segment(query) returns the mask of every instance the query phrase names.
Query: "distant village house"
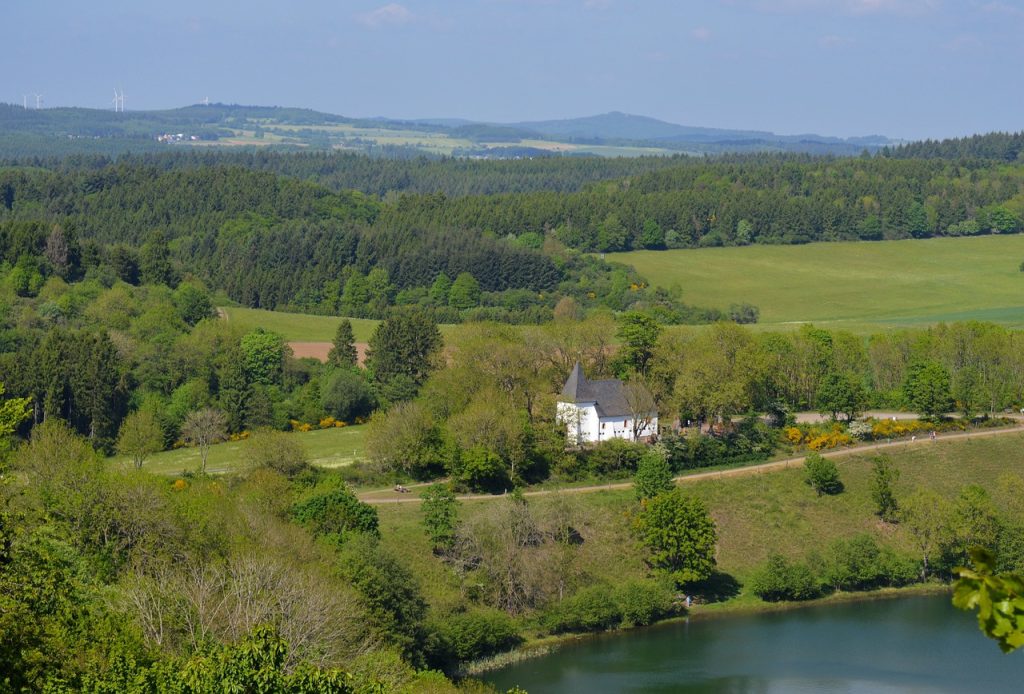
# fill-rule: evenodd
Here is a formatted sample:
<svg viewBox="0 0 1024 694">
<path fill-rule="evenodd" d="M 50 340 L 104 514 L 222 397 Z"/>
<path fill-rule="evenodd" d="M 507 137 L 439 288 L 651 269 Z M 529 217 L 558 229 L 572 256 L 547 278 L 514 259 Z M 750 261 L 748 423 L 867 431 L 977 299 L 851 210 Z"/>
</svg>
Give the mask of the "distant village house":
<svg viewBox="0 0 1024 694">
<path fill-rule="evenodd" d="M 581 365 L 577 361 L 562 391 L 557 407 L 557 419 L 565 425 L 569 441 L 577 445 L 598 442 L 614 438 L 630 441 L 646 441 L 656 435 L 658 428 L 658 416 L 651 394 L 641 384 L 629 384 L 617 379 L 590 381 L 586 378 Z"/>
</svg>

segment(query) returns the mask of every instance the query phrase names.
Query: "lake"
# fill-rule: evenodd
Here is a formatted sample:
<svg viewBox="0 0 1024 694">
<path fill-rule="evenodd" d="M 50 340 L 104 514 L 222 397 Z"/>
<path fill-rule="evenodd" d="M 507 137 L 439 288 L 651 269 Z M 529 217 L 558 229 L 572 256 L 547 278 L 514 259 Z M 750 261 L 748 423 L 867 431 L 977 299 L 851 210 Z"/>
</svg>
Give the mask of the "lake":
<svg viewBox="0 0 1024 694">
<path fill-rule="evenodd" d="M 1024 653 L 1005 655 L 978 631 L 975 615 L 953 608 L 947 595 L 907 597 L 815 606 L 781 612 L 717 617 L 664 625 L 622 633 L 602 635 L 567 644 L 551 654 L 523 662 L 482 676 L 503 691 L 517 684 L 532 694 L 551 692 L 584 692 L 588 694 L 619 692 L 849 693 L 932 692 L 1024 692 Z"/>
</svg>

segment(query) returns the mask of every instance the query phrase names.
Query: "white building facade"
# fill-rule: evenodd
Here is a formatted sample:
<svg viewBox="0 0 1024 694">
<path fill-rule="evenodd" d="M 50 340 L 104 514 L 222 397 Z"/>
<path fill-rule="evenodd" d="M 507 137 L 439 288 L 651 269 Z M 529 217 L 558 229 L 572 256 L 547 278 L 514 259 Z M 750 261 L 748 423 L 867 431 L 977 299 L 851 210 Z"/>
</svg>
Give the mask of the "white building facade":
<svg viewBox="0 0 1024 694">
<path fill-rule="evenodd" d="M 567 439 L 574 444 L 594 443 L 614 438 L 635 441 L 648 440 L 658 432 L 658 417 L 648 393 L 636 391 L 631 394 L 621 380 L 614 379 L 598 381 L 587 380 L 578 361 L 564 387 L 557 405 L 557 419 L 566 426 Z M 649 405 L 651 409 L 641 406 L 641 402 Z"/>
</svg>

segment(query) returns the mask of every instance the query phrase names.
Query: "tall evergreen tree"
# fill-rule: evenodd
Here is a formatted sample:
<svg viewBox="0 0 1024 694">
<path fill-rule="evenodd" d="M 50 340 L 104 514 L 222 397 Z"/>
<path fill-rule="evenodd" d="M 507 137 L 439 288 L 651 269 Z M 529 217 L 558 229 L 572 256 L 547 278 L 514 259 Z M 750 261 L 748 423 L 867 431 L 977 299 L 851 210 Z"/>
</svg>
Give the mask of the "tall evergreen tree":
<svg viewBox="0 0 1024 694">
<path fill-rule="evenodd" d="M 441 335 L 436 323 L 430 313 L 419 307 L 406 307 L 393 312 L 391 316 L 377 327 L 368 344 L 367 357 L 367 367 L 376 383 L 382 388 L 382 394 L 390 401 L 406 399 L 413 396 L 426 379 L 431 370 L 433 357 L 441 345 Z"/>
<path fill-rule="evenodd" d="M 339 323 L 327 360 L 329 364 L 339 367 L 353 367 L 357 366 L 358 353 L 355 345 L 352 325 L 350 320 L 346 318 Z"/>
<path fill-rule="evenodd" d="M 147 241 L 143 245 L 140 252 L 140 269 L 141 281 L 146 284 L 162 284 L 172 287 L 176 284 L 174 271 L 170 259 L 170 251 L 167 239 L 163 232 L 156 230 L 149 235 Z"/>
</svg>

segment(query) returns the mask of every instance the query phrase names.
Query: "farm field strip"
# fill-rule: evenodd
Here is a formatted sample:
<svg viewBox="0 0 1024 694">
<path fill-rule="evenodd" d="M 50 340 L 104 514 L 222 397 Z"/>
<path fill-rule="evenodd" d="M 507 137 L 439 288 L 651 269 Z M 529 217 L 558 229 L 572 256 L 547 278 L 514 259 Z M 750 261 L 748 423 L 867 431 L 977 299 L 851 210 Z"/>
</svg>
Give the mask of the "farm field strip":
<svg viewBox="0 0 1024 694">
<path fill-rule="evenodd" d="M 678 283 L 687 303 L 726 309 L 733 303 L 750 303 L 760 307 L 762 328 L 790 328 L 806 323 L 865 332 L 927 325 L 943 321 L 986 320 L 1017 328 L 1024 327 L 1024 274 L 1018 269 L 1024 257 L 1024 235 L 1009 235 L 898 241 L 817 243 L 798 246 L 754 246 L 660 251 L 640 251 L 607 255 L 606 259 L 631 265 L 652 284 L 668 288 Z"/>
</svg>

